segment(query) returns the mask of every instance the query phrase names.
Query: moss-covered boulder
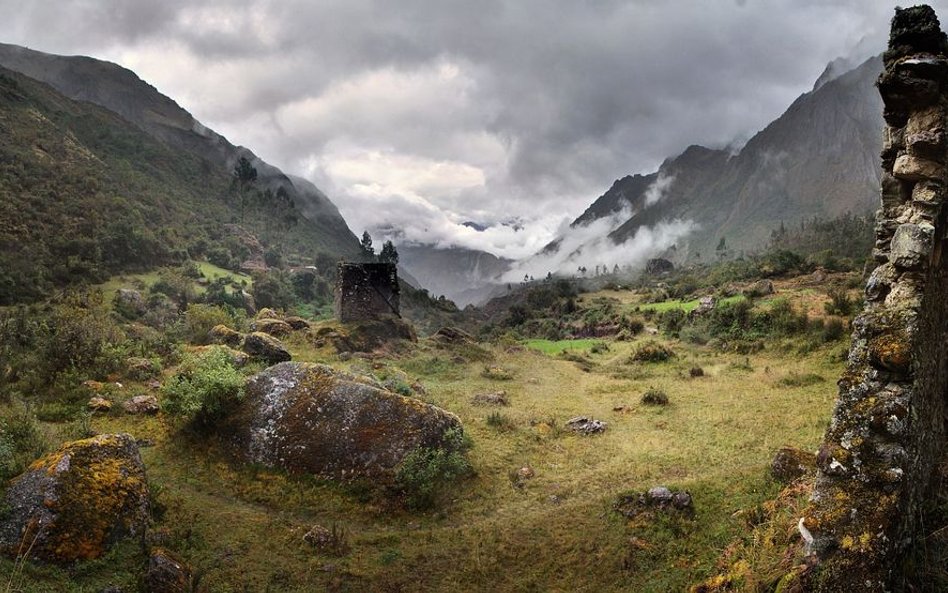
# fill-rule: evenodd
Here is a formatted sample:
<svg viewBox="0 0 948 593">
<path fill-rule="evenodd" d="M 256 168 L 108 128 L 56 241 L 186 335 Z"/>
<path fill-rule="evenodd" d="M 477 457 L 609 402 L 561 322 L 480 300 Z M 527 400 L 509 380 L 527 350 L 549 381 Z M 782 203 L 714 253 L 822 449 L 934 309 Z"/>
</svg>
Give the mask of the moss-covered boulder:
<svg viewBox="0 0 948 593">
<path fill-rule="evenodd" d="M 251 331 L 262 332 L 277 337 L 283 337 L 290 334 L 293 330 L 293 327 L 283 320 L 277 319 L 266 318 L 256 320 L 251 323 Z"/>
<path fill-rule="evenodd" d="M 243 336 L 238 332 L 222 324 L 220 324 L 215 326 L 210 330 L 209 335 L 210 340 L 212 343 L 224 345 L 234 348 L 238 347 L 243 339 Z"/>
<path fill-rule="evenodd" d="M 268 364 L 275 364 L 291 360 L 291 355 L 281 342 L 275 338 L 265 333 L 259 332 L 254 332 L 247 335 L 244 339 L 241 349 L 254 359 L 261 360 Z"/>
<path fill-rule="evenodd" d="M 98 558 L 114 543 L 123 538 L 141 535 L 146 528 L 149 514 L 149 496 L 144 467 L 134 438 L 127 434 L 108 434 L 64 444 L 59 450 L 34 462 L 27 471 L 12 482 L 4 499 L 5 512 L 0 519 L 0 552 L 12 557 L 25 554 L 34 559 L 55 562 L 67 562 Z"/>
<path fill-rule="evenodd" d="M 409 453 L 418 448 L 442 448 L 449 445 L 445 433 L 461 431 L 460 421 L 455 415 L 416 399 L 399 395 L 387 390 L 370 378 L 354 375 L 319 364 L 288 362 L 273 366 L 252 377 L 247 384 L 244 400 L 221 428 L 222 436 L 238 457 L 246 461 L 284 469 L 296 473 L 307 473 L 336 478 L 392 478 L 396 467 Z"/>
</svg>

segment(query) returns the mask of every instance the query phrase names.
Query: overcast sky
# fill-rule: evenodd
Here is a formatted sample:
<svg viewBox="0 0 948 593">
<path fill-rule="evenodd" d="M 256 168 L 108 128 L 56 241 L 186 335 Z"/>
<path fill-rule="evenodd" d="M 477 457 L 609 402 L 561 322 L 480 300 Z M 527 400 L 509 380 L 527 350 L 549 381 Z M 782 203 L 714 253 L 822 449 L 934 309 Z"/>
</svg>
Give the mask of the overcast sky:
<svg viewBox="0 0 948 593">
<path fill-rule="evenodd" d="M 0 40 L 54 53 L 89 55 L 123 64 L 183 106 L 205 124 L 285 170 L 311 179 L 334 200 L 356 234 L 391 224 L 410 239 L 483 248 L 501 255 L 522 256 L 535 252 L 613 183 L 613 179 L 637 172 L 647 173 L 691 144 L 719 147 L 742 142 L 782 113 L 797 96 L 809 90 L 827 62 L 839 56 L 882 52 L 894 4 L 868 0 L 297 0 L 267 1 L 193 0 L 1 0 Z M 496 225 L 482 233 L 461 224 L 466 220 Z M 934 6 L 944 17 L 948 1 Z"/>
</svg>

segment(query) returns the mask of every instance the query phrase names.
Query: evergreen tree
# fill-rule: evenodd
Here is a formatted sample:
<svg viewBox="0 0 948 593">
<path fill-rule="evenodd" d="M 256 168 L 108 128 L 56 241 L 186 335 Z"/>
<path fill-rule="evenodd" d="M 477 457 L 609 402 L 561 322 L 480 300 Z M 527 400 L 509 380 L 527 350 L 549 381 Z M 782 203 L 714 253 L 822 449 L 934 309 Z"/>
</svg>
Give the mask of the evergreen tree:
<svg viewBox="0 0 948 593">
<path fill-rule="evenodd" d="M 372 244 L 372 239 L 368 231 L 364 231 L 361 241 L 360 245 L 362 252 L 363 256 L 367 261 L 371 261 L 375 259 L 375 253 L 374 248 Z"/>
<path fill-rule="evenodd" d="M 384 242 L 378 257 L 379 261 L 383 263 L 389 263 L 398 264 L 399 256 L 393 243 L 389 240 Z"/>
</svg>

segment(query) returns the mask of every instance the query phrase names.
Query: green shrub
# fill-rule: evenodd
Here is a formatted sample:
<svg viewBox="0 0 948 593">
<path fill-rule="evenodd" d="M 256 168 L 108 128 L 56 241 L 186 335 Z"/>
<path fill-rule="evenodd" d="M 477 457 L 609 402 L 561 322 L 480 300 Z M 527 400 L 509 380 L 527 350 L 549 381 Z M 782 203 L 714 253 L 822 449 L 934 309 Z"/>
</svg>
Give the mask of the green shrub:
<svg viewBox="0 0 948 593">
<path fill-rule="evenodd" d="M 837 319 L 831 319 L 825 322 L 821 332 L 821 337 L 824 342 L 830 342 L 838 340 L 842 338 L 844 334 L 844 326 L 841 320 Z"/>
<path fill-rule="evenodd" d="M 778 385 L 786 387 L 805 387 L 824 382 L 826 378 L 814 373 L 800 373 L 792 372 L 778 381 Z"/>
<path fill-rule="evenodd" d="M 472 472 L 471 466 L 466 456 L 466 451 L 472 446 L 460 429 L 446 431 L 442 446 L 434 448 L 420 447 L 410 452 L 401 462 L 396 470 L 395 483 L 410 509 L 423 509 L 432 507 L 439 493 L 448 485 Z"/>
<path fill-rule="evenodd" d="M 21 404 L 15 404 L 7 409 L 0 412 L 0 485 L 20 473 L 34 460 L 49 450 L 49 445 L 34 416 L 30 410 Z"/>
<path fill-rule="evenodd" d="M 856 301 L 850 298 L 846 290 L 837 288 L 833 288 L 827 293 L 831 300 L 823 305 L 826 313 L 830 315 L 847 316 L 851 315 L 857 307 Z"/>
<path fill-rule="evenodd" d="M 631 356 L 631 361 L 644 362 L 664 362 L 675 356 L 673 351 L 659 342 L 652 340 L 648 340 L 637 347 Z"/>
<path fill-rule="evenodd" d="M 662 390 L 651 386 L 641 397 L 641 403 L 647 405 L 665 406 L 669 404 L 669 399 L 666 393 Z"/>
<path fill-rule="evenodd" d="M 176 375 L 163 385 L 162 392 L 164 399 L 162 406 L 167 413 L 188 418 L 206 427 L 212 425 L 231 410 L 243 398 L 244 378 L 233 366 L 230 355 L 223 348 L 213 348 L 202 355 L 185 360 Z"/>
<path fill-rule="evenodd" d="M 489 414 L 486 419 L 486 424 L 492 428 L 501 431 L 510 431 L 516 429 L 516 423 L 507 415 L 497 411 L 494 411 Z"/>
<path fill-rule="evenodd" d="M 209 332 L 214 327 L 221 324 L 230 327 L 236 326 L 235 315 L 225 307 L 207 304 L 190 304 L 184 314 L 184 325 L 185 337 L 189 342 L 197 344 L 207 344 L 210 340 Z"/>
</svg>

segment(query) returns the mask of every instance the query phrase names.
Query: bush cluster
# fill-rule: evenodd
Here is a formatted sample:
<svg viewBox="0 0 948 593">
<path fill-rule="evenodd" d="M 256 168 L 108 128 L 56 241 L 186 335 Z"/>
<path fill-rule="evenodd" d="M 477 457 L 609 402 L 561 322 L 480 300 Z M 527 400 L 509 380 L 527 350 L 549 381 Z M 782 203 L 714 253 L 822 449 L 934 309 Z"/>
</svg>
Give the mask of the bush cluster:
<svg viewBox="0 0 948 593">
<path fill-rule="evenodd" d="M 169 414 L 189 419 L 200 427 L 209 428 L 230 411 L 243 397 L 245 378 L 234 368 L 229 354 L 222 348 L 212 348 L 201 355 L 185 359 L 177 373 L 162 386 L 163 401 L 161 406 Z"/>
<path fill-rule="evenodd" d="M 450 484 L 472 472 L 472 468 L 465 454 L 472 445 L 461 429 L 447 431 L 442 445 L 434 448 L 420 447 L 410 452 L 398 466 L 395 478 L 396 487 L 402 495 L 408 507 L 417 510 L 433 507 L 439 493 Z"/>
</svg>

